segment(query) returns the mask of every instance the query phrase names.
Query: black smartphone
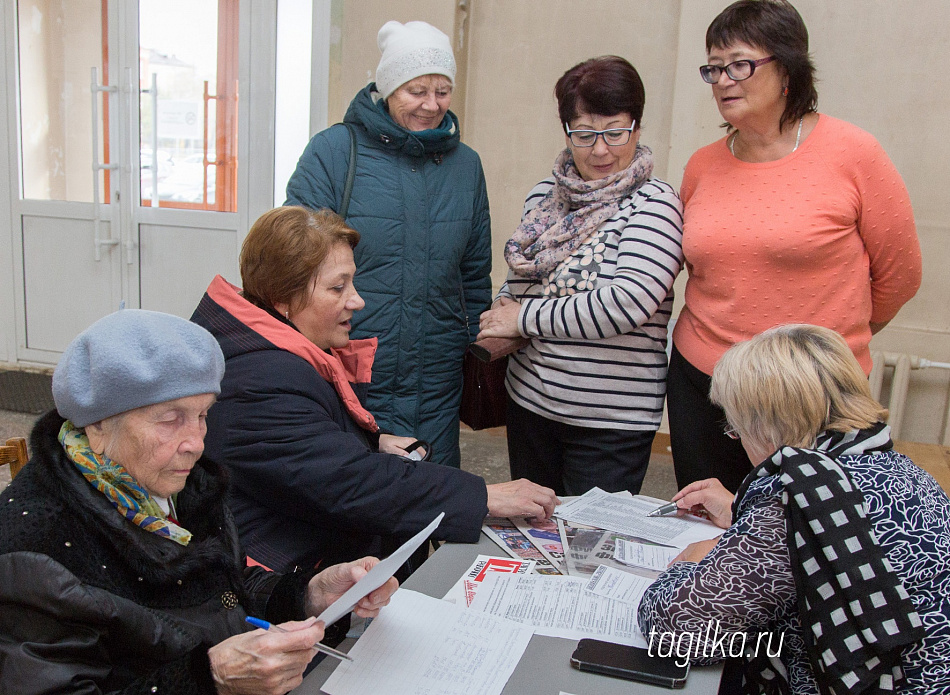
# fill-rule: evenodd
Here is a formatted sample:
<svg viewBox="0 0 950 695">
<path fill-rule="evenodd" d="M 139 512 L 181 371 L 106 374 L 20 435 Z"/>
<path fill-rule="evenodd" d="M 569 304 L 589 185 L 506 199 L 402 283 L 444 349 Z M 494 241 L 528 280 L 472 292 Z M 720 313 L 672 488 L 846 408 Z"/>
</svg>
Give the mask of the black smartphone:
<svg viewBox="0 0 950 695">
<path fill-rule="evenodd" d="M 677 665 L 677 659 L 649 655 L 647 649 L 589 639 L 581 639 L 571 658 L 572 665 L 580 670 L 598 673 L 675 689 L 684 688 L 689 669 L 688 663 L 682 666 Z"/>
</svg>

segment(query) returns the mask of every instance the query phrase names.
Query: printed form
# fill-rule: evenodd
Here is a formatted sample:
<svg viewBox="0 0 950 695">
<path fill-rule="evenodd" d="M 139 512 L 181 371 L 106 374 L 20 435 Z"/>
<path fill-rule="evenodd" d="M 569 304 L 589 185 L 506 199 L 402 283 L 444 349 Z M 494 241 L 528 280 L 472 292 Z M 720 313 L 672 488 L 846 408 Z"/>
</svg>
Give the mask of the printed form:
<svg viewBox="0 0 950 695">
<path fill-rule="evenodd" d="M 585 588 L 588 592 L 605 597 L 632 604 L 638 608 L 645 590 L 652 584 L 654 580 L 602 565 L 600 565 L 588 581 Z"/>
<path fill-rule="evenodd" d="M 724 531 L 707 520 L 693 516 L 681 517 L 646 517 L 656 506 L 643 500 L 619 498 L 596 487 L 581 496 L 558 506 L 555 510 L 554 515 L 567 521 L 609 530 L 659 543 L 675 546 L 681 549 L 694 542 L 718 537 Z"/>
<path fill-rule="evenodd" d="M 475 597 L 469 610 L 482 612 L 531 626 L 536 634 L 573 639 L 590 638 L 646 648 L 647 644 L 638 627 L 637 614 L 638 605 L 598 595 L 585 590 L 589 580 L 583 578 L 558 576 L 490 574 L 486 576 Z M 652 580 L 645 580 L 647 586 Z"/>
<path fill-rule="evenodd" d="M 435 693 L 447 695 L 500 695 L 526 648 L 533 632 L 531 628 L 500 618 L 466 609 L 410 590 L 400 589 L 349 652 L 353 662 L 341 662 L 322 687 L 322 691 L 331 695 L 430 695 Z"/>
<path fill-rule="evenodd" d="M 635 566 L 653 570 L 662 571 L 668 568 L 669 564 L 679 553 L 679 549 L 672 547 L 639 543 L 617 538 L 613 556 L 615 560 L 629 566 Z"/>
</svg>

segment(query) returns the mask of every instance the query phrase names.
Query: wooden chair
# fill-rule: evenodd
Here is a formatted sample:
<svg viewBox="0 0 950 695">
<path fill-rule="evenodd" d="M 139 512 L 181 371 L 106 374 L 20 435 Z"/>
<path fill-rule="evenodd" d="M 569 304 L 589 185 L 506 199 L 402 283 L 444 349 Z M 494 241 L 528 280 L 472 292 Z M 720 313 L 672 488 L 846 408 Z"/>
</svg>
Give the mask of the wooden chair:
<svg viewBox="0 0 950 695">
<path fill-rule="evenodd" d="M 0 465 L 10 464 L 10 469 L 11 479 L 16 477 L 19 472 L 28 461 L 27 446 L 25 438 L 21 437 L 16 437 L 6 440 L 6 446 L 0 446 Z"/>
</svg>

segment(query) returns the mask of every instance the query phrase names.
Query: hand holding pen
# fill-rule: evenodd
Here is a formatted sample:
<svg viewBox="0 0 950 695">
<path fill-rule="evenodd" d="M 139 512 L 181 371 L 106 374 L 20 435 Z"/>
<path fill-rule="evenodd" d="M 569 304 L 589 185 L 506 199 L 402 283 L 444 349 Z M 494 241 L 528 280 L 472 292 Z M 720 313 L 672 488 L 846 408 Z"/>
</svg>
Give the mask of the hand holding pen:
<svg viewBox="0 0 950 695">
<path fill-rule="evenodd" d="M 647 514 L 651 517 L 671 515 L 679 511 L 704 514 L 717 526 L 726 529 L 732 524 L 732 504 L 735 496 L 730 492 L 716 479 L 707 479 L 692 483 L 681 490 L 673 497 L 670 503 L 663 505 Z"/>
<path fill-rule="evenodd" d="M 354 661 L 349 655 L 317 642 L 312 646 L 316 650 L 342 660 Z M 260 619 L 248 616 L 245 619 L 247 623 L 264 630 L 274 630 L 280 632 L 289 632 L 281 627 Z"/>
<path fill-rule="evenodd" d="M 221 695 L 281 695 L 292 690 L 302 683 L 304 670 L 314 657 L 313 644 L 322 639 L 324 634 L 323 625 L 313 618 L 302 621 L 289 621 L 278 631 L 253 630 L 236 634 L 209 648 L 207 654 L 215 691 Z"/>
<path fill-rule="evenodd" d="M 659 507 L 648 513 L 646 516 L 651 517 L 656 517 L 667 516 L 676 513 L 679 509 L 678 505 L 674 502 L 670 502 Z"/>
</svg>

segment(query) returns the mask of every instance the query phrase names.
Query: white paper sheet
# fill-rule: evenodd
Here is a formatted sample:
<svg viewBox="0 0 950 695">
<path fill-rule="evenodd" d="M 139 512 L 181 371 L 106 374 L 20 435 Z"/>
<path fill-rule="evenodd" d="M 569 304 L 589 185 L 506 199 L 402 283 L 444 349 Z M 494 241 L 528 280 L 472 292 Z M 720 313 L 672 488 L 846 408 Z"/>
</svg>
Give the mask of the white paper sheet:
<svg viewBox="0 0 950 695">
<path fill-rule="evenodd" d="M 668 565 L 680 552 L 679 548 L 633 542 L 622 539 L 617 539 L 614 550 L 614 559 L 626 565 L 661 571 L 667 569 Z"/>
<path fill-rule="evenodd" d="M 388 580 L 420 545 L 435 531 L 446 513 L 442 512 L 427 526 L 406 542 L 388 557 L 376 565 L 358 582 L 349 589 L 336 601 L 328 606 L 317 618 L 329 626 L 351 611 L 362 598 L 381 586 Z"/>
<path fill-rule="evenodd" d="M 400 589 L 349 652 L 355 661 L 341 663 L 323 685 L 322 691 L 331 695 L 425 695 L 436 693 L 447 695 L 499 695 L 503 689 L 530 641 L 532 630 L 528 627 L 483 613 L 475 612 L 408 590 Z"/>
<path fill-rule="evenodd" d="M 601 564 L 588 581 L 585 587 L 586 591 L 593 593 L 600 596 L 632 604 L 638 608 L 644 592 L 652 584 L 653 580 L 616 569 Z"/>
<path fill-rule="evenodd" d="M 484 555 L 478 555 L 474 563 L 445 595 L 442 599 L 463 607 L 467 607 L 471 605 L 478 588 L 488 574 L 495 572 L 509 574 L 530 574 L 534 568 L 536 561 L 510 558 L 493 557 Z"/>
<path fill-rule="evenodd" d="M 694 542 L 718 537 L 723 531 L 707 520 L 693 516 L 681 517 L 649 517 L 645 515 L 656 507 L 644 500 L 619 498 L 594 487 L 582 496 L 555 508 L 555 516 L 573 522 L 610 530 L 677 547 L 681 549 Z"/>
<path fill-rule="evenodd" d="M 590 637 L 606 641 L 647 648 L 647 644 L 639 630 L 635 605 L 607 598 L 585 591 L 587 580 L 573 577 L 534 575 L 522 576 L 491 574 L 483 581 L 469 610 L 506 618 L 533 627 L 536 634 L 575 639 Z"/>
</svg>

